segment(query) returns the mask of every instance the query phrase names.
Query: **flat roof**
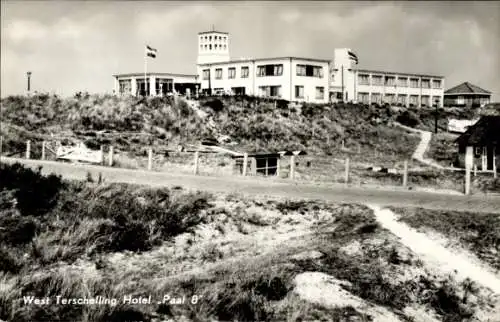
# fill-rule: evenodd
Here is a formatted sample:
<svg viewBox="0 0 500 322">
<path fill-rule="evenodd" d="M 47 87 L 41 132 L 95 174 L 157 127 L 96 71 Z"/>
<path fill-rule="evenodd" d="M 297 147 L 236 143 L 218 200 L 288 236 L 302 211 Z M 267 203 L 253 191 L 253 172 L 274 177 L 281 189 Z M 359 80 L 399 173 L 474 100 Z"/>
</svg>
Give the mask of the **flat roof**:
<svg viewBox="0 0 500 322">
<path fill-rule="evenodd" d="M 303 58 L 305 57 L 284 56 L 284 57 L 259 58 L 251 59 L 247 59 L 235 60 L 216 62 L 211 63 L 197 64 L 200 66 L 214 65 L 221 64 L 232 64 L 236 63 L 253 62 L 271 60 L 283 60 L 285 59 L 300 60 L 316 62 L 331 62 L 331 60 L 329 59 Z"/>
<path fill-rule="evenodd" d="M 444 78 L 444 76 L 431 75 L 427 74 L 421 74 L 411 73 L 399 72 L 383 71 L 379 70 L 361 69 L 357 69 L 358 72 L 370 73 L 383 74 L 391 74 L 409 76 L 421 77 L 440 78 Z"/>
<path fill-rule="evenodd" d="M 214 31 L 207 31 L 203 32 L 199 32 L 198 35 L 205 34 L 215 33 L 226 34 L 228 35 L 229 34 L 228 32 Z"/>
<path fill-rule="evenodd" d="M 197 75 L 195 74 L 184 74 L 170 73 L 152 72 L 148 72 L 147 71 L 146 76 L 162 76 L 181 77 L 197 77 Z M 140 77 L 140 76 L 144 77 L 146 75 L 143 73 L 126 73 L 122 74 L 119 74 L 111 75 L 116 78 L 119 77 Z"/>
</svg>

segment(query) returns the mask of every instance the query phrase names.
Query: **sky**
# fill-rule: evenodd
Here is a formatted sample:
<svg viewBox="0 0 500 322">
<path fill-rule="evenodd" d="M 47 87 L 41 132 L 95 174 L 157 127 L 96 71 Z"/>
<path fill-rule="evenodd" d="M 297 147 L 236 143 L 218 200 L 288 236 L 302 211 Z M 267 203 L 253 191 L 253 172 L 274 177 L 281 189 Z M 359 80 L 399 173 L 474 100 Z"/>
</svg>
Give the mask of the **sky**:
<svg viewBox="0 0 500 322">
<path fill-rule="evenodd" d="M 144 71 L 144 49 L 145 43 L 159 50 L 157 58 L 148 60 L 148 71 L 196 74 L 197 32 L 212 30 L 212 24 L 216 30 L 230 33 L 230 54 L 232 58 L 255 58 L 289 56 L 332 59 L 334 48 L 350 48 L 359 58 L 359 68 L 437 75 L 444 76 L 446 89 L 467 81 L 493 92 L 492 101 L 500 101 L 500 2 L 400 1 L 396 2 L 374 1 L 359 2 L 311 1 L 248 2 L 196 1 L 179 2 L 167 1 L 39 1 L 1 0 L 1 96 L 24 93 L 27 85 L 26 72 L 31 71 L 32 90 L 68 96 L 80 91 L 108 93 L 113 91 L 113 74 Z"/>
</svg>

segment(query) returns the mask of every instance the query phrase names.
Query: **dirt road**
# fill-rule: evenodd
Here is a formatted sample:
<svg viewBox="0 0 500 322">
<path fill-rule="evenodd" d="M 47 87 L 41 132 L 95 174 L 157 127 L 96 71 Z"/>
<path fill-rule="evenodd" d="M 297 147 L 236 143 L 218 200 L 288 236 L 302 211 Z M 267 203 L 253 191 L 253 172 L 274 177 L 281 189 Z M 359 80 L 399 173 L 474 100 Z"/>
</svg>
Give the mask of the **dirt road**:
<svg viewBox="0 0 500 322">
<path fill-rule="evenodd" d="M 2 157 L 0 162 L 11 163 L 18 162 L 35 169 L 41 165 L 43 174 L 56 173 L 68 179 L 84 180 L 90 172 L 95 180 L 100 173 L 106 182 L 119 182 L 155 186 L 181 186 L 187 189 L 195 189 L 216 192 L 234 192 L 252 195 L 262 195 L 274 197 L 310 199 L 318 199 L 337 202 L 372 204 L 383 206 L 417 206 L 432 209 L 442 209 L 462 211 L 491 212 L 500 213 L 500 196 L 474 195 L 468 196 L 416 191 L 380 189 L 375 189 L 360 187 L 346 187 L 342 184 L 330 185 L 299 184 L 285 180 L 267 178 L 235 177 L 213 177 L 124 169 L 90 165 L 78 165 L 49 161 L 31 160 Z"/>
</svg>

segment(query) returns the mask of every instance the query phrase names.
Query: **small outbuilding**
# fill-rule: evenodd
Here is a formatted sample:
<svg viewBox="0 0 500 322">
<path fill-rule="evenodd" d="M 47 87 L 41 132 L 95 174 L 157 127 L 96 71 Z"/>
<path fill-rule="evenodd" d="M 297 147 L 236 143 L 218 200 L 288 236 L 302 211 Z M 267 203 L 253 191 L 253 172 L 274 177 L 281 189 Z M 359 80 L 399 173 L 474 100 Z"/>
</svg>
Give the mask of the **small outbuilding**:
<svg viewBox="0 0 500 322">
<path fill-rule="evenodd" d="M 458 146 L 459 157 L 457 166 L 461 167 L 465 167 L 465 159 L 466 147 L 473 147 L 473 164 L 477 165 L 480 170 L 489 171 L 495 171 L 500 168 L 500 116 L 482 116 L 478 122 L 468 128 L 467 131 L 458 137 L 455 142 Z"/>
<path fill-rule="evenodd" d="M 280 160 L 285 156 L 292 156 L 293 160 L 295 156 L 307 154 L 303 151 L 279 151 L 281 152 L 265 153 L 260 153 L 246 154 L 246 158 L 247 168 L 244 172 L 245 165 L 245 155 L 237 155 L 231 156 L 234 160 L 234 166 L 237 173 L 241 174 L 270 176 L 279 176 L 280 170 Z"/>
</svg>

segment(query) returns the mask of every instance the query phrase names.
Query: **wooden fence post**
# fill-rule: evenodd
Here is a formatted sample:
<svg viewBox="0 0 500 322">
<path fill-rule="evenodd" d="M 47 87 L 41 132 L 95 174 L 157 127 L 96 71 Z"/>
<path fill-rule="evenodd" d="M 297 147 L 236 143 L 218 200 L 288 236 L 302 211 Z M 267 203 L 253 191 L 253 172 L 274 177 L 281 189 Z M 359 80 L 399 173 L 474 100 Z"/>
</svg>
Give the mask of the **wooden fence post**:
<svg viewBox="0 0 500 322">
<path fill-rule="evenodd" d="M 493 147 L 493 178 L 497 179 L 497 168 L 496 151 L 496 147 Z M 1 147 L 0 149 L 0 155 L 2 152 Z"/>
<path fill-rule="evenodd" d="M 473 162 L 473 147 L 469 146 L 466 147 L 465 164 L 465 195 L 469 195 L 470 194 L 471 176 L 471 170 Z"/>
<path fill-rule="evenodd" d="M 103 149 L 104 150 L 102 145 L 100 145 L 100 157 L 101 159 L 100 164 L 103 165 L 104 165 L 104 153 Z M 60 141 L 58 144 L 60 145 Z"/>
<path fill-rule="evenodd" d="M 30 159 L 31 145 L 31 141 L 29 140 L 27 140 L 26 145 L 26 156 L 25 154 L 26 159 Z"/>
<path fill-rule="evenodd" d="M 294 179 L 295 175 L 295 155 L 292 155 L 290 159 L 290 172 L 289 177 L 290 179 Z"/>
<path fill-rule="evenodd" d="M 194 157 L 194 174 L 197 175 L 198 175 L 199 169 L 199 151 L 196 151 Z"/>
<path fill-rule="evenodd" d="M 345 163 L 345 184 L 348 184 L 349 180 L 349 158 L 346 158 Z"/>
<path fill-rule="evenodd" d="M 403 187 L 407 187 L 408 179 L 408 162 L 406 159 L 404 162 L 403 183 Z"/>
<path fill-rule="evenodd" d="M 147 168 L 150 172 L 152 169 L 152 160 L 153 162 L 152 158 L 153 158 L 152 148 L 149 148 L 148 151 L 148 168 Z"/>
<path fill-rule="evenodd" d="M 42 141 L 42 145 L 41 160 L 45 160 L 46 158 L 46 141 Z"/>
<path fill-rule="evenodd" d="M 242 174 L 244 176 L 246 176 L 247 172 L 248 164 L 248 153 L 244 153 L 243 161 L 243 165 Z"/>
<path fill-rule="evenodd" d="M 113 165 L 114 149 L 113 145 L 112 147 L 111 145 L 109 148 L 109 166 L 112 167 Z"/>
<path fill-rule="evenodd" d="M 493 147 L 493 173 L 495 180 L 497 177 L 497 173 L 496 156 L 496 147 Z M 1 153 L 1 148 L 0 150 L 0 155 Z"/>
<path fill-rule="evenodd" d="M 280 173 L 280 157 L 278 157 L 276 163 L 277 161 L 276 168 L 276 177 L 278 177 L 279 179 Z"/>
</svg>

